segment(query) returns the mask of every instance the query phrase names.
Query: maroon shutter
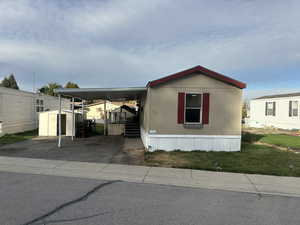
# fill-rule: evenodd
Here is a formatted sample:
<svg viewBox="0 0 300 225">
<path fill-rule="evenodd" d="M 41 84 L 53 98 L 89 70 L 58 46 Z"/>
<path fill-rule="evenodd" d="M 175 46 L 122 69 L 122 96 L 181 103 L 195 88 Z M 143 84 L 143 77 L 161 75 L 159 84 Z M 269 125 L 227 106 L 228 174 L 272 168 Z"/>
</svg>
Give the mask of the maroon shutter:
<svg viewBox="0 0 300 225">
<path fill-rule="evenodd" d="M 202 124 L 209 124 L 209 119 L 210 103 L 210 94 L 208 93 L 204 93 L 203 96 L 203 106 L 202 111 L 203 109 L 202 114 Z"/>
<path fill-rule="evenodd" d="M 183 124 L 184 122 L 184 116 L 185 100 L 185 93 L 181 92 L 179 93 L 178 94 L 178 117 L 177 115 L 178 119 L 178 124 Z"/>
</svg>

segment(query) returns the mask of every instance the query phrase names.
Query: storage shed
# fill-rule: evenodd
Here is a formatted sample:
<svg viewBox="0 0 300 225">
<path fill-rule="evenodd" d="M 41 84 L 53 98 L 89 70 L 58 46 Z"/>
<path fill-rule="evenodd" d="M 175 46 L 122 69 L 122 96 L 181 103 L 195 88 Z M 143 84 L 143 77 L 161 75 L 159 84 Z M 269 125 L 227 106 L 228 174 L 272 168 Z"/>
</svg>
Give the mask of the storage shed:
<svg viewBox="0 0 300 225">
<path fill-rule="evenodd" d="M 41 112 L 39 115 L 39 136 L 58 136 L 59 132 L 58 126 L 59 122 L 59 112 L 60 111 L 56 110 L 55 111 L 51 111 Z M 68 110 L 63 110 L 61 116 L 61 134 L 65 136 L 76 136 L 76 124 L 78 124 L 78 122 L 82 120 L 82 114 L 80 113 L 74 113 L 74 120 L 72 116 L 72 111 Z M 74 126 L 73 128 L 72 122 L 73 120 Z M 71 134 L 73 133 L 74 135 Z"/>
</svg>

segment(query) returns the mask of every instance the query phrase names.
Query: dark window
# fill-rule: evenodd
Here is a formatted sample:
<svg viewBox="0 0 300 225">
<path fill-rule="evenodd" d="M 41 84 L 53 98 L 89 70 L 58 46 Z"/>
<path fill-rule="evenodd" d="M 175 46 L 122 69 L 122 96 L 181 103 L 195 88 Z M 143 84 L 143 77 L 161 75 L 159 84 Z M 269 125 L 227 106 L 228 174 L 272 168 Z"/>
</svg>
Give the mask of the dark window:
<svg viewBox="0 0 300 225">
<path fill-rule="evenodd" d="M 201 111 L 202 103 L 202 95 L 200 94 L 192 94 L 187 93 L 186 95 L 185 114 L 185 122 L 188 123 L 201 123 Z"/>
<path fill-rule="evenodd" d="M 266 116 L 275 116 L 275 102 L 266 102 Z"/>
<path fill-rule="evenodd" d="M 298 101 L 290 101 L 289 108 L 289 113 L 290 117 L 298 117 L 298 112 L 299 106 Z"/>
<path fill-rule="evenodd" d="M 44 106 L 44 101 L 41 99 L 36 99 L 36 112 L 43 112 L 44 111 L 44 107 L 43 104 Z"/>
</svg>

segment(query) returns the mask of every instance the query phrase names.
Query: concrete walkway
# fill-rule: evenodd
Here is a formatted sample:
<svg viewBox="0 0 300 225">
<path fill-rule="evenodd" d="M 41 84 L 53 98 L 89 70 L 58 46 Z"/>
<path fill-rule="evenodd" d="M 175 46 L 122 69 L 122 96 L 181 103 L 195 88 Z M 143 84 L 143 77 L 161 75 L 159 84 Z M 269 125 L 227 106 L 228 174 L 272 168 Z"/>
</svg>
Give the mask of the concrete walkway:
<svg viewBox="0 0 300 225">
<path fill-rule="evenodd" d="M 300 178 L 258 175 L 233 173 L 213 172 L 196 170 L 167 168 L 151 167 L 111 164 L 77 162 L 54 160 L 35 159 L 27 158 L 4 157 L 0 156 L 0 171 L 22 173 L 50 175 L 72 177 L 86 178 L 104 180 L 121 180 L 131 182 L 181 186 L 186 187 L 202 188 L 220 190 L 225 190 L 243 192 L 255 193 L 259 195 L 265 194 L 269 194 L 289 196 L 300 197 Z"/>
</svg>

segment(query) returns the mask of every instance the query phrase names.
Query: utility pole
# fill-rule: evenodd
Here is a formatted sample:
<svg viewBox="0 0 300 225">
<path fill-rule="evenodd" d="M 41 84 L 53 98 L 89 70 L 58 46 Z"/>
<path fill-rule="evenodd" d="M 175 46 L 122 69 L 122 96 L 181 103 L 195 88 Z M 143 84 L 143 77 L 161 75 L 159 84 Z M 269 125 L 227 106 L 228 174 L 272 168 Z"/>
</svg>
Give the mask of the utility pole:
<svg viewBox="0 0 300 225">
<path fill-rule="evenodd" d="M 36 76 L 34 71 L 33 74 L 33 92 L 36 93 Z"/>
<path fill-rule="evenodd" d="M 39 124 L 39 114 L 37 112 L 37 102 L 36 87 L 36 79 L 35 72 L 33 72 L 33 91 L 34 95 L 33 102 L 34 100 L 33 105 L 34 109 L 35 121 L 35 126 L 38 130 Z"/>
</svg>

